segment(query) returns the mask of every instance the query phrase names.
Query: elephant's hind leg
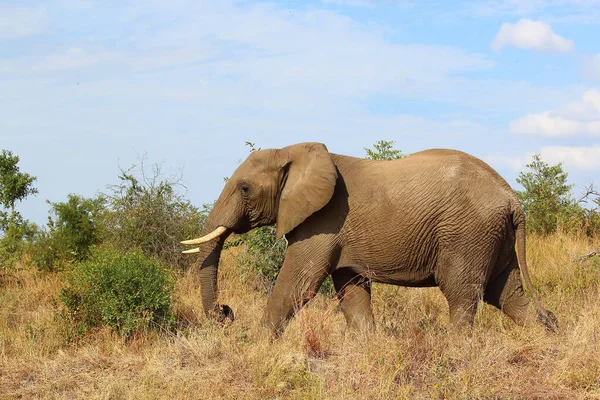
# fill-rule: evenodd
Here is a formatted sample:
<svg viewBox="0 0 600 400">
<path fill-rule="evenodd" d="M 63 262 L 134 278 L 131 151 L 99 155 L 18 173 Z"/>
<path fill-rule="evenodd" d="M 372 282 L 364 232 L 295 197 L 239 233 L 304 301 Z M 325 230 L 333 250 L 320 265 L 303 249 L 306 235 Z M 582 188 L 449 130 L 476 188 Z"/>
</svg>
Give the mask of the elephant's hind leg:
<svg viewBox="0 0 600 400">
<path fill-rule="evenodd" d="M 519 325 L 523 325 L 527 316 L 529 307 L 529 300 L 525 295 L 522 284 L 519 267 L 515 255 L 509 265 L 501 274 L 488 284 L 484 297 L 484 301 L 498 308 L 502 311 Z"/>
<path fill-rule="evenodd" d="M 461 328 L 464 327 L 472 327 L 477 309 L 478 302 L 481 297 L 481 285 L 477 284 L 475 285 L 468 285 L 468 288 L 462 288 L 465 290 L 447 289 L 442 291 L 446 298 L 449 306 L 450 320 L 451 324 L 455 327 Z"/>
<path fill-rule="evenodd" d="M 373 329 L 374 323 L 371 300 L 371 284 L 369 279 L 356 273 L 349 268 L 342 268 L 335 271 L 332 276 L 337 295 L 340 302 L 342 311 L 344 314 L 348 327 L 363 331 Z"/>
<path fill-rule="evenodd" d="M 458 253 L 448 251 L 440 257 L 441 267 L 440 271 L 436 276 L 436 281 L 447 300 L 449 308 L 450 320 L 451 324 L 455 327 L 461 328 L 466 327 L 472 327 L 476 313 L 478 303 L 483 297 L 483 290 L 485 286 L 486 275 L 485 272 L 490 261 L 486 259 L 475 260 L 469 259 Z"/>
</svg>

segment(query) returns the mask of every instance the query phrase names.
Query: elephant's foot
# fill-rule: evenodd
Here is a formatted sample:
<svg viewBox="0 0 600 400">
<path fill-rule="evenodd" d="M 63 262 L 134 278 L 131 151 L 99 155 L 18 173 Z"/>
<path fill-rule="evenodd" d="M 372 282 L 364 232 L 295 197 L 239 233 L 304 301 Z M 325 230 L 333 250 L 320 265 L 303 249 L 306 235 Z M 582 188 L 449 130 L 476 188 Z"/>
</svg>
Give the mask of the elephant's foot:
<svg viewBox="0 0 600 400">
<path fill-rule="evenodd" d="M 230 322 L 234 321 L 234 314 L 232 309 L 227 305 L 216 305 L 214 310 L 209 313 L 210 317 L 214 319 L 217 323 L 222 324 L 229 320 Z"/>
<path fill-rule="evenodd" d="M 538 309 L 536 313 L 537 318 L 544 326 L 547 330 L 553 333 L 558 333 L 558 321 L 555 315 L 551 311 L 543 309 Z"/>
</svg>

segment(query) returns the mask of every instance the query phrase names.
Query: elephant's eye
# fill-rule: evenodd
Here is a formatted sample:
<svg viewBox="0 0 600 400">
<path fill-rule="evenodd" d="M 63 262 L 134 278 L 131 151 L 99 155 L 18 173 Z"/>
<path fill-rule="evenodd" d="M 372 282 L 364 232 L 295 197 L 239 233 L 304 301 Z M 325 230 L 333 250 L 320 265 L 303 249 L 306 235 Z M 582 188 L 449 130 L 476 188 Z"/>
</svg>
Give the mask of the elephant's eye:
<svg viewBox="0 0 600 400">
<path fill-rule="evenodd" d="M 248 195 L 249 191 L 250 190 L 248 185 L 244 184 L 243 183 L 240 187 L 241 194 L 244 196 Z"/>
</svg>

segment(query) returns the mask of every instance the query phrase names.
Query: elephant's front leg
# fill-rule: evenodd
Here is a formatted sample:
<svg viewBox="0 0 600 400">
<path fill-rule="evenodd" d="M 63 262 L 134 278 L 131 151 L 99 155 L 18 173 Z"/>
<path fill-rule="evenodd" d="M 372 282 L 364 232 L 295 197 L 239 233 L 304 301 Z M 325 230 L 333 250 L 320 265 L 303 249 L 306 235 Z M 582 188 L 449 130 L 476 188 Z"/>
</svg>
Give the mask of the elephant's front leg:
<svg viewBox="0 0 600 400">
<path fill-rule="evenodd" d="M 310 300 L 315 296 L 324 280 L 330 272 L 332 262 L 331 257 L 331 251 L 322 251 L 319 247 L 307 246 L 308 239 L 300 243 L 296 242 L 288 247 L 283 265 L 279 273 L 262 319 L 262 324 L 273 331 L 276 336 L 282 333 L 289 320 Z"/>
</svg>

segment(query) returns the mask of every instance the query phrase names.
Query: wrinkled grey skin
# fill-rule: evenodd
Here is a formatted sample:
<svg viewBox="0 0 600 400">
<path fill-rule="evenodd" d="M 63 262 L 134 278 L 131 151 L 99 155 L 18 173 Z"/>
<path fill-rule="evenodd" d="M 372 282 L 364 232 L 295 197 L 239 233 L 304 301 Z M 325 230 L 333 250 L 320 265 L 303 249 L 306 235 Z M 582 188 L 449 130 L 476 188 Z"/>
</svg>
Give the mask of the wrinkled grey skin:
<svg viewBox="0 0 600 400">
<path fill-rule="evenodd" d="M 478 299 L 494 305 L 520 325 L 528 315 L 529 299 L 524 295 L 520 270 L 533 297 L 539 318 L 550 328 L 556 328 L 555 317 L 540 305 L 531 285 L 525 259 L 525 220 L 519 201 L 510 186 L 490 167 L 479 159 L 458 151 L 440 149 L 423 151 L 396 161 L 373 161 L 329 153 L 322 143 L 303 143 L 276 150 L 254 151 L 228 181 L 207 219 L 203 235 L 222 225 L 228 229 L 225 234 L 200 246 L 201 294 L 205 312 L 218 318 L 232 316 L 230 308 L 217 305 L 217 268 L 223 243 L 230 232 L 243 233 L 257 227 L 277 223 L 277 237 L 285 235 L 289 243 L 284 262 L 262 319 L 263 324 L 279 335 L 292 316 L 315 295 L 325 278 L 331 275 L 349 327 L 364 329 L 372 328 L 371 282 L 417 287 L 438 286 L 448 301 L 451 324 L 459 326 L 472 326 Z"/>
</svg>

